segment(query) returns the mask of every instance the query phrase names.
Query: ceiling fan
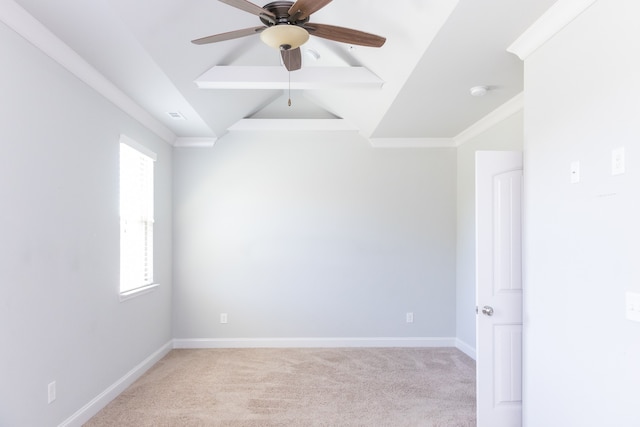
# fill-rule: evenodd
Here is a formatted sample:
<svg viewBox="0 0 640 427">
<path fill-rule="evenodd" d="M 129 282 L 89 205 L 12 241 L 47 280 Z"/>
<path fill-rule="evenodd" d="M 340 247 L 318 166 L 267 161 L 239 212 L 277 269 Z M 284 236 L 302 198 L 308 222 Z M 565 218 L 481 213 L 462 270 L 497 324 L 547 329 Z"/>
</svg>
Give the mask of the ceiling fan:
<svg viewBox="0 0 640 427">
<path fill-rule="evenodd" d="M 308 39 L 312 35 L 330 40 L 356 45 L 371 47 L 380 47 L 385 43 L 386 38 L 357 30 L 343 27 L 309 22 L 310 16 L 328 4 L 332 0 L 298 0 L 294 2 L 290 1 L 274 1 L 261 7 L 247 0 L 218 0 L 229 5 L 258 16 L 263 25 L 209 36 L 193 40 L 192 43 L 200 45 L 224 41 L 256 34 L 260 34 L 262 40 L 265 44 L 280 50 L 284 65 L 290 71 L 299 70 L 302 65 L 300 46 L 304 44 Z"/>
</svg>

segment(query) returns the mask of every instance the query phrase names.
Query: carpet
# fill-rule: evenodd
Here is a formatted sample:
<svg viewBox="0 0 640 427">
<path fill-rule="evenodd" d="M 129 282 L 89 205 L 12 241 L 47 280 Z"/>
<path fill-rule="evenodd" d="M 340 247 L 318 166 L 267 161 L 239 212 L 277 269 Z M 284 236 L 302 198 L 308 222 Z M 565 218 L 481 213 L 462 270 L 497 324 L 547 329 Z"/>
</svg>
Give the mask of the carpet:
<svg viewBox="0 0 640 427">
<path fill-rule="evenodd" d="M 233 427 L 274 426 L 381 426 L 470 427 L 476 425 L 475 362 L 455 348 L 330 348 L 326 349 L 217 349 L 173 350 L 84 425 L 89 427 L 108 426 L 154 426 L 228 426 Z"/>
</svg>

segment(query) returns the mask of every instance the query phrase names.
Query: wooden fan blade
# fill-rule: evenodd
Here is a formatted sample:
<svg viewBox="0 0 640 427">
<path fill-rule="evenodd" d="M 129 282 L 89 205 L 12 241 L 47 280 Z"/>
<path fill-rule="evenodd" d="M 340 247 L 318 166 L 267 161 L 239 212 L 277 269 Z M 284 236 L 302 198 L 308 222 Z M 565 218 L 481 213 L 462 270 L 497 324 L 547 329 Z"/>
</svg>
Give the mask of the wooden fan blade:
<svg viewBox="0 0 640 427">
<path fill-rule="evenodd" d="M 275 21 L 276 17 L 273 13 L 257 5 L 246 0 L 218 0 L 224 3 L 242 10 L 259 16 L 263 15 L 267 16 L 271 18 Z"/>
<path fill-rule="evenodd" d="M 219 42 L 243 37 L 248 36 L 262 32 L 262 31 L 268 27 L 262 26 L 257 27 L 247 28 L 219 34 L 209 36 L 193 40 L 192 39 L 192 43 L 200 45 Z"/>
<path fill-rule="evenodd" d="M 308 23 L 303 26 L 311 35 L 348 44 L 372 47 L 382 47 L 386 41 L 386 38 L 372 34 L 353 29 L 329 25 L 313 23 Z"/>
<path fill-rule="evenodd" d="M 288 71 L 293 71 L 298 70 L 302 68 L 302 59 L 300 47 L 295 49 L 281 50 L 281 54 L 283 62 Z"/>
<path fill-rule="evenodd" d="M 333 0 L 297 0 L 290 8 L 288 12 L 290 21 L 303 20 L 308 18 L 309 16 L 322 8 Z"/>
</svg>

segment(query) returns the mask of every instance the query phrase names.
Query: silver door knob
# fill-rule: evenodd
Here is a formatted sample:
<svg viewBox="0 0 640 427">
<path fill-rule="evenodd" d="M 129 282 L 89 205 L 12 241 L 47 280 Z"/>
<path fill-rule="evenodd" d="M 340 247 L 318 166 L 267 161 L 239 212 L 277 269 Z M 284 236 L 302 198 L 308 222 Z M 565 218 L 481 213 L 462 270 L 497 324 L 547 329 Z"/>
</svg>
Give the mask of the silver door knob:
<svg viewBox="0 0 640 427">
<path fill-rule="evenodd" d="M 482 310 L 482 313 L 488 316 L 492 316 L 494 313 L 494 309 L 490 306 L 484 306 Z"/>
</svg>

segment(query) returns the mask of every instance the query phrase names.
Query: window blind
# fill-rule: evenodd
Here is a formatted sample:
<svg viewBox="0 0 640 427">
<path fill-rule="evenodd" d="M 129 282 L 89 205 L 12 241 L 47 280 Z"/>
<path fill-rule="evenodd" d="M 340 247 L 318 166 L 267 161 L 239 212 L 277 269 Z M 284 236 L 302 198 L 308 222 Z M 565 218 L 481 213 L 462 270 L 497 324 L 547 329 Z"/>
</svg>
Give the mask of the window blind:
<svg viewBox="0 0 640 427">
<path fill-rule="evenodd" d="M 154 212 L 154 159 L 125 142 L 120 142 L 120 293 L 127 292 L 153 283 L 153 234 Z"/>
</svg>

